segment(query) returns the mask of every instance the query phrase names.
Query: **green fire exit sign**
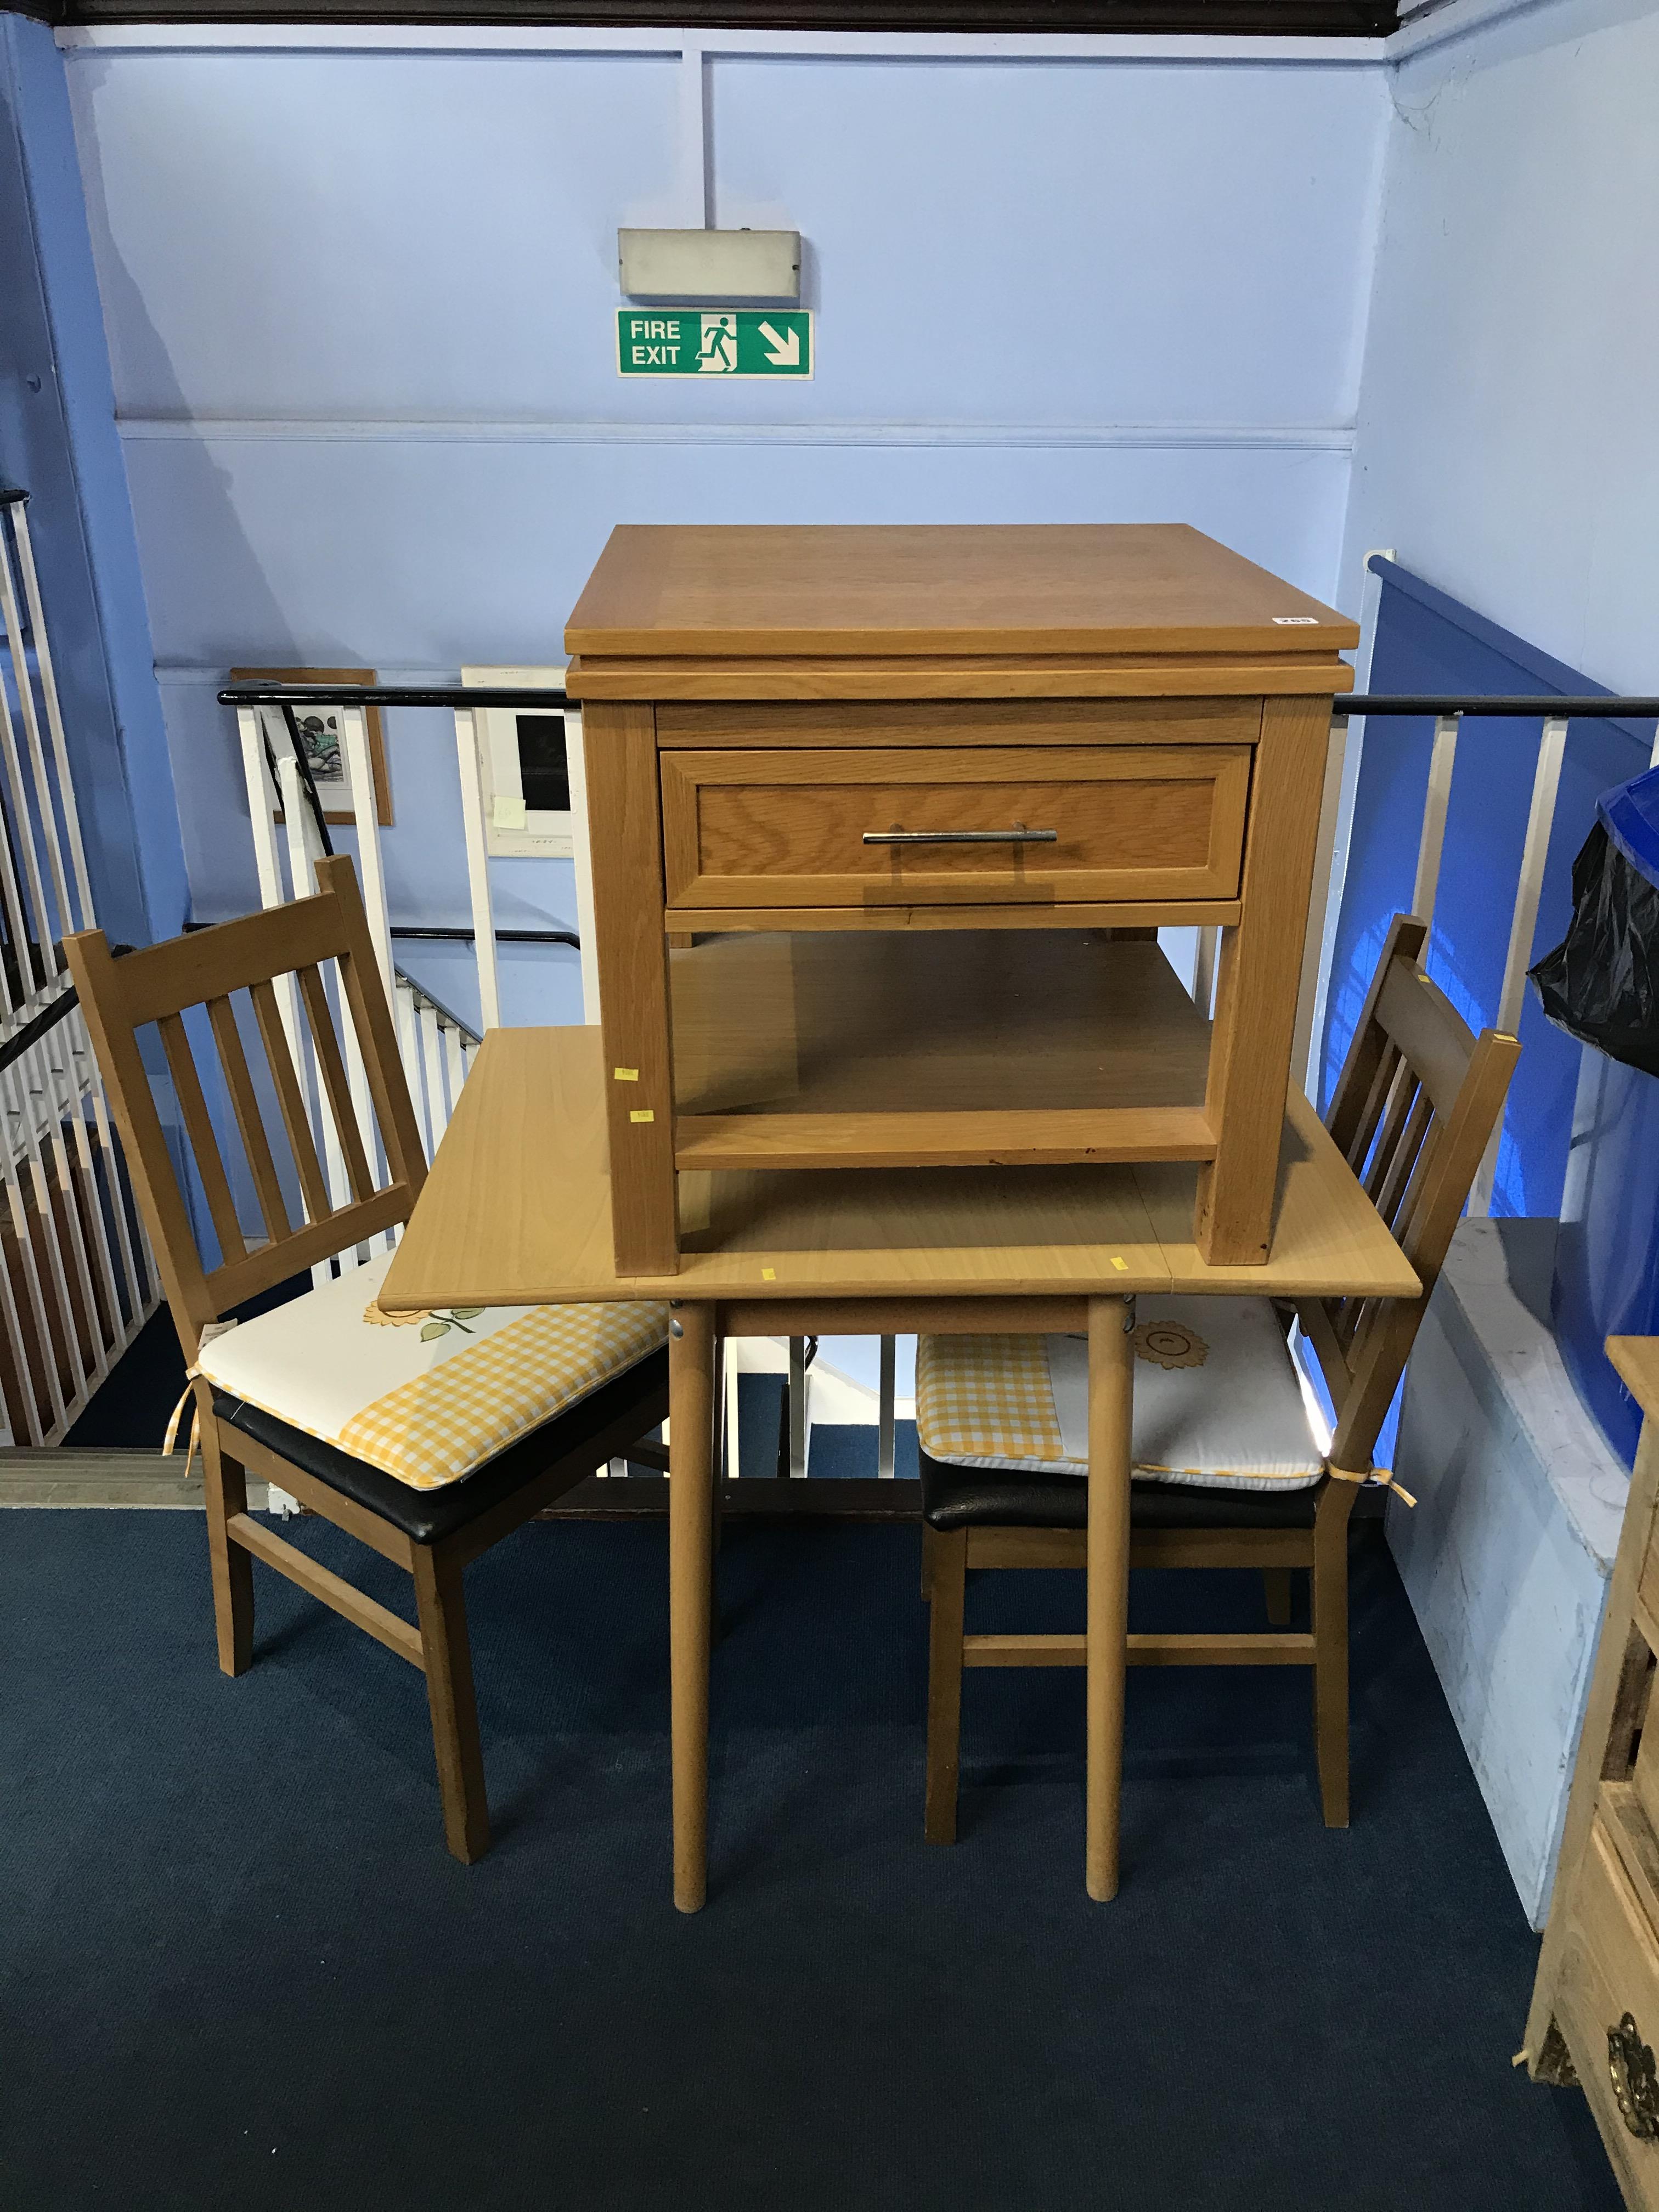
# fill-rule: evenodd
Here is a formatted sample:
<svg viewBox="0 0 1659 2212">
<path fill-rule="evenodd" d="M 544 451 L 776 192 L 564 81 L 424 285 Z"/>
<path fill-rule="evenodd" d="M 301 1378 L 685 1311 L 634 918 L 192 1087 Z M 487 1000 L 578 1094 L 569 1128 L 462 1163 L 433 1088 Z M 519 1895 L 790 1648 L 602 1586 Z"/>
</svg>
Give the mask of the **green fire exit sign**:
<svg viewBox="0 0 1659 2212">
<path fill-rule="evenodd" d="M 714 308 L 693 310 L 623 309 L 617 314 L 618 371 L 623 376 L 812 377 L 812 317 L 810 310 Z"/>
</svg>

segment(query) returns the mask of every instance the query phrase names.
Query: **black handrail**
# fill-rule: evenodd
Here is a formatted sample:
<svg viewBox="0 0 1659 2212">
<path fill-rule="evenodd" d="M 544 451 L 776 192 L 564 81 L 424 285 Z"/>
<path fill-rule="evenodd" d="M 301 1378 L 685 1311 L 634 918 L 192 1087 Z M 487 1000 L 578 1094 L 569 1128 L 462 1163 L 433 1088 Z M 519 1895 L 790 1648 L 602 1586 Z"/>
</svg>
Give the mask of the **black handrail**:
<svg viewBox="0 0 1659 2212">
<path fill-rule="evenodd" d="M 476 933 L 471 927 L 403 925 L 392 925 L 389 933 L 394 939 L 475 943 Z M 498 927 L 492 933 L 497 942 L 527 944 L 562 944 L 580 951 L 581 943 L 576 933 L 565 929 L 520 929 Z"/>
<path fill-rule="evenodd" d="M 389 933 L 392 939 L 428 941 L 474 942 L 477 935 L 471 927 L 405 925 L 391 925 Z M 580 951 L 580 938 L 572 931 L 558 929 L 539 930 L 503 928 L 493 933 L 499 942 L 564 944 Z M 183 934 L 199 933 L 220 925 L 191 919 L 182 924 Z M 130 949 L 118 946 L 117 952 Z"/>
<path fill-rule="evenodd" d="M 1577 696 L 1383 695 L 1337 695 L 1333 712 L 1339 716 L 1463 716 L 1534 720 L 1542 718 L 1643 720 L 1659 718 L 1659 696 Z M 225 705 L 369 705 L 423 707 L 568 705 L 566 690 L 522 687 L 369 687 L 331 688 L 310 685 L 227 686 L 216 696 Z"/>
<path fill-rule="evenodd" d="M 3 1073 L 51 1032 L 66 1015 L 78 1006 L 78 994 L 73 983 L 67 983 L 64 988 L 19 1030 L 0 1043 L 0 1073 Z M 134 949 L 126 944 L 117 944 L 109 947 L 112 957 L 123 957 Z M 57 973 L 64 975 L 67 971 L 61 964 Z M 54 950 L 61 958 L 61 946 L 54 946 Z"/>
<path fill-rule="evenodd" d="M 1569 696 L 1371 695 L 1338 695 L 1332 704 L 1336 716 L 1415 716 L 1528 719 L 1659 719 L 1659 696 Z"/>
<path fill-rule="evenodd" d="M 333 687 L 313 685 L 244 684 L 226 687 L 216 695 L 220 703 L 231 706 L 372 705 L 418 707 L 568 705 L 568 695 L 562 687 L 359 686 Z"/>
<path fill-rule="evenodd" d="M 1336 717 L 1473 717 L 1486 719 L 1644 720 L 1659 718 L 1659 696 L 1388 695 L 1350 694 L 1334 698 L 1332 710 Z M 514 706 L 566 702 L 564 690 L 522 687 L 324 687 L 307 685 L 227 686 L 216 696 L 225 705 L 378 704 L 392 706 Z M 0 1073 L 9 1068 L 78 1002 L 72 986 L 9 1039 L 0 1044 Z M 472 929 L 399 925 L 391 929 L 392 938 L 432 941 L 475 942 Z M 580 949 L 575 932 L 501 929 L 494 933 L 501 942 L 561 944 Z M 301 771 L 326 844 L 327 836 L 318 793 L 300 747 Z M 0 505 L 20 503 L 27 494 L 0 488 Z"/>
<path fill-rule="evenodd" d="M 0 1045 L 0 1073 L 6 1072 L 55 1028 L 66 1014 L 78 1006 L 78 994 L 72 984 Z"/>
</svg>

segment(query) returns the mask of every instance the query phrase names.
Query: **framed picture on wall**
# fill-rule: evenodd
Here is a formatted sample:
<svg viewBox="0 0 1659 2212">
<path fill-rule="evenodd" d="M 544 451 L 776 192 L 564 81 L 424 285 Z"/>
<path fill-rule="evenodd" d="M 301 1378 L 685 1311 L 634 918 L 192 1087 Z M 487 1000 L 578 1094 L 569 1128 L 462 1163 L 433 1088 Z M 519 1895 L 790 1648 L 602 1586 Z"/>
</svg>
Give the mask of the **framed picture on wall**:
<svg viewBox="0 0 1659 2212">
<path fill-rule="evenodd" d="M 291 748 L 288 716 L 291 715 L 328 823 L 349 826 L 356 818 L 356 806 L 339 711 L 330 706 L 263 707 L 257 708 L 270 749 L 278 760 Z M 379 681 L 374 669 L 236 667 L 228 672 L 231 682 L 252 681 L 316 685 L 372 686 Z M 378 823 L 383 827 L 392 826 L 393 818 L 381 715 L 379 707 L 371 705 L 365 709 L 366 731 Z"/>
</svg>

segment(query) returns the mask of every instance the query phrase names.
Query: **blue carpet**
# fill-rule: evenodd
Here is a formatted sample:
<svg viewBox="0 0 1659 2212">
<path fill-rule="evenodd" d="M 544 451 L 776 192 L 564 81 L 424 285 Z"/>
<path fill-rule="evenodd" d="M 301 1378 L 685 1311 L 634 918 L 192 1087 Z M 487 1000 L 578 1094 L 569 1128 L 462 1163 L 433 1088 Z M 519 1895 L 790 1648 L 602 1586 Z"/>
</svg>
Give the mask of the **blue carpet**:
<svg viewBox="0 0 1659 2212">
<path fill-rule="evenodd" d="M 664 1528 L 532 1524 L 468 1571 L 495 1849 L 470 1870 L 443 1852 L 419 1676 L 260 1568 L 256 1665 L 235 1684 L 214 1670 L 202 1520 L 187 1513 L 9 1512 L 0 1516 L 0 1671 L 5 1685 L 0 1904 L 0 2201 L 8 2212 L 351 2210 L 922 2208 L 922 2212 L 1617 2212 L 1619 2199 L 1579 2094 L 1537 2088 L 1512 2069 L 1536 1953 L 1397 1580 L 1374 1535 L 1355 1547 L 1355 1826 L 1331 1835 L 1318 1822 L 1305 1678 L 1288 1671 L 1139 1673 L 1131 1681 L 1121 1897 L 1091 1907 L 1081 1887 L 1081 1676 L 1031 1670 L 968 1678 L 961 1843 L 935 1850 L 920 1839 L 925 1646 L 913 1528 L 728 1528 L 714 1689 L 711 1899 L 685 1920 L 669 1902 Z M 1213 1576 L 1137 1577 L 1144 1625 L 1191 1624 L 1200 1583 L 1212 1625 L 1259 1623 L 1260 1583 Z M 1075 1577 L 999 1577 L 969 1591 L 981 1626 L 1077 1623 Z M 400 1606 L 404 1578 L 317 1522 L 300 1540 Z"/>
</svg>

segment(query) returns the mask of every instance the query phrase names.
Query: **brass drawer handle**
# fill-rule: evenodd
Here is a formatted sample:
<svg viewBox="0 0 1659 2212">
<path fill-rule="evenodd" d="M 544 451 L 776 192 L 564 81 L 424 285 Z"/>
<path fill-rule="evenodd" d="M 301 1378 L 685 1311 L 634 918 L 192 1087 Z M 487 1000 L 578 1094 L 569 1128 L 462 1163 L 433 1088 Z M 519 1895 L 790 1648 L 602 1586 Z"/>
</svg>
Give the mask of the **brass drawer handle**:
<svg viewBox="0 0 1659 2212">
<path fill-rule="evenodd" d="M 1638 2138 L 1650 2140 L 1659 2137 L 1659 2087 L 1653 2050 L 1644 2043 L 1632 2013 L 1626 2012 L 1617 2025 L 1607 2029 L 1608 2065 L 1612 2087 L 1621 2116 L 1628 2130 Z"/>
<path fill-rule="evenodd" d="M 944 844 L 1015 844 L 1057 842 L 1058 832 L 1053 829 L 1030 829 L 1018 821 L 1009 830 L 907 830 L 896 824 L 884 832 L 864 832 L 862 842 L 866 846 L 901 846 Z"/>
</svg>

